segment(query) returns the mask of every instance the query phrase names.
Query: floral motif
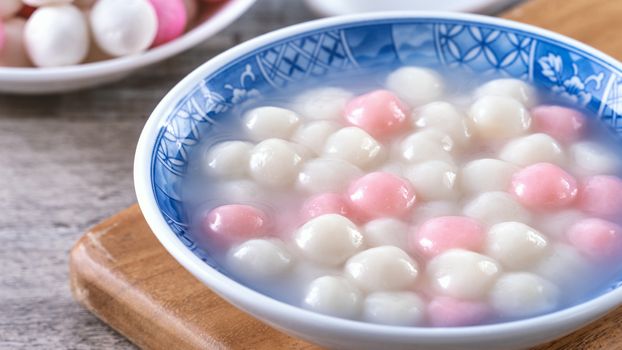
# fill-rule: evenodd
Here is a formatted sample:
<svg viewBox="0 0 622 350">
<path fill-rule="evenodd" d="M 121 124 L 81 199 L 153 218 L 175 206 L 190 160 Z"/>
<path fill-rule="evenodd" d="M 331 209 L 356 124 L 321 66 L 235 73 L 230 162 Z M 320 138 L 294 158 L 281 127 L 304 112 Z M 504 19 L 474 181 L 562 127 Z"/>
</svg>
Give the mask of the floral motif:
<svg viewBox="0 0 622 350">
<path fill-rule="evenodd" d="M 177 153 L 171 152 L 168 143 L 164 142 L 160 142 L 159 146 L 156 153 L 157 157 L 161 164 L 163 164 L 171 173 L 176 174 L 181 174 L 181 170 L 178 170 L 179 167 L 183 167 L 185 164 L 185 160 L 177 157 Z"/>
<path fill-rule="evenodd" d="M 247 83 L 252 84 L 256 79 L 256 77 L 252 70 L 250 65 L 246 64 L 244 72 L 240 76 L 239 82 L 241 87 L 237 88 L 230 84 L 225 84 L 224 88 L 233 92 L 233 96 L 231 99 L 231 104 L 236 104 L 240 103 L 244 101 L 251 100 L 261 96 L 260 92 L 256 89 L 252 88 L 248 89 L 246 86 Z"/>
<path fill-rule="evenodd" d="M 200 86 L 201 98 L 204 101 L 201 105 L 196 98 L 191 98 L 189 102 L 193 108 L 193 113 L 197 113 L 202 117 L 194 119 L 200 122 L 205 121 L 212 121 L 206 118 L 211 113 L 224 113 L 232 107 L 234 101 L 228 102 L 221 94 L 211 91 L 204 81 Z"/>
<path fill-rule="evenodd" d="M 259 90 L 252 88 L 247 88 L 247 84 L 251 85 L 257 79 L 248 63 L 239 78 L 239 83 L 237 87 L 230 83 L 224 84 L 223 89 L 231 91 L 232 97 L 228 99 L 221 93 L 216 92 L 209 88 L 207 82 L 203 81 L 198 87 L 198 93 L 194 94 L 184 102 L 175 114 L 165 125 L 161 143 L 157 153 L 158 158 L 171 172 L 182 175 L 189 159 L 189 150 L 196 145 L 201 137 L 201 124 L 212 125 L 218 123 L 211 116 L 227 112 L 234 105 L 260 96 Z"/>
<path fill-rule="evenodd" d="M 583 106 L 587 105 L 592 99 L 592 94 L 587 91 L 587 84 L 594 83 L 594 89 L 600 89 L 605 74 L 601 72 L 596 75 L 590 75 L 583 80 L 579 75 L 579 70 L 576 63 L 572 62 L 572 76 L 564 78 L 564 65 L 561 56 L 551 53 L 538 59 L 538 63 L 542 70 L 542 74 L 555 84 L 550 89 L 559 95 Z"/>
</svg>

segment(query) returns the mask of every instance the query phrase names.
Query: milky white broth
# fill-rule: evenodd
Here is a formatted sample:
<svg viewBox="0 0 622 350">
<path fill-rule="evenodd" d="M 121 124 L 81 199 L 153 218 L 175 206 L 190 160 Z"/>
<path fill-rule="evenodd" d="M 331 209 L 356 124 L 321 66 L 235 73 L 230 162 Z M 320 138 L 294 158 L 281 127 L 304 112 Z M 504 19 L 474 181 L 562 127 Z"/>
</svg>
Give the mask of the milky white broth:
<svg viewBox="0 0 622 350">
<path fill-rule="evenodd" d="M 622 232 L 619 228 L 622 190 L 618 137 L 596 121 L 593 115 L 568 101 L 537 90 L 528 84 L 508 78 L 446 75 L 420 67 L 401 67 L 388 74 L 373 73 L 337 80 L 316 81 L 236 106 L 212 130 L 192 157 L 190 174 L 184 181 L 184 199 L 195 239 L 236 280 L 278 300 L 328 315 L 378 323 L 408 326 L 462 326 L 501 322 L 539 315 L 580 303 L 605 290 L 622 272 Z"/>
</svg>

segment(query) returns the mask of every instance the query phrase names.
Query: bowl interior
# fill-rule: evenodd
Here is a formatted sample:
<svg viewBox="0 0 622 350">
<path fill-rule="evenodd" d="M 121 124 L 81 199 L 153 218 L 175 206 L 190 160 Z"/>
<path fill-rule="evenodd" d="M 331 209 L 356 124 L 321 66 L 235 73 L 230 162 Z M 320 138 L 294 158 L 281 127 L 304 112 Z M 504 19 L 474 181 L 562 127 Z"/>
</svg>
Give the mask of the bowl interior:
<svg viewBox="0 0 622 350">
<path fill-rule="evenodd" d="M 178 95 L 165 114 L 160 118 L 156 135 L 150 142 L 150 155 L 151 188 L 160 213 L 179 241 L 206 264 L 226 275 L 225 271 L 197 243 L 189 229 L 189 224 L 181 194 L 181 187 L 188 170 L 192 153 L 203 139 L 217 136 L 212 130 L 213 125 L 230 116 L 229 111 L 234 107 L 317 78 L 337 78 L 372 69 L 386 69 L 386 74 L 397 65 L 412 65 L 436 67 L 449 71 L 474 73 L 479 75 L 504 76 L 527 80 L 538 88 L 564 97 L 588 110 L 620 135 L 622 130 L 618 111 L 622 110 L 622 77 L 618 63 L 597 51 L 558 36 L 524 28 L 497 24 L 499 20 L 479 20 L 475 17 L 455 16 L 444 17 L 423 16 L 419 18 L 368 19 L 314 27 L 270 37 L 251 47 L 194 81 L 193 86 L 183 96 Z M 622 278 L 613 283 L 603 294 L 622 285 Z"/>
</svg>

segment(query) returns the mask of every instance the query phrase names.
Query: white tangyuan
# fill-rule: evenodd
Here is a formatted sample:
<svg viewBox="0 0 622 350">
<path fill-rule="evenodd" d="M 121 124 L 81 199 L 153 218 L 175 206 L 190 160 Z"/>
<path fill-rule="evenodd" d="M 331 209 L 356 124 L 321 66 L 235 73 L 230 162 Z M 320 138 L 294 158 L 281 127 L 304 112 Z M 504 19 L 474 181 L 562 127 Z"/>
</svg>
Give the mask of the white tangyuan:
<svg viewBox="0 0 622 350">
<path fill-rule="evenodd" d="M 472 123 L 474 134 L 483 139 L 492 140 L 506 139 L 522 135 L 528 130 L 531 124 L 531 118 L 528 112 L 521 103 L 512 98 L 499 96 L 486 96 L 478 99 L 471 107 L 469 113 Z"/>
<path fill-rule="evenodd" d="M 250 142 L 236 141 L 227 141 L 215 145 L 208 150 L 206 157 L 206 169 L 209 174 L 230 179 L 230 178 L 241 177 L 248 173 L 250 153 L 254 146 Z"/>
<path fill-rule="evenodd" d="M 56 67 L 80 64 L 88 54 L 90 35 L 86 18 L 78 8 L 69 4 L 64 5 L 46 6 L 36 10 L 28 20 L 24 29 L 24 42 L 31 60 L 37 67 Z"/>
<path fill-rule="evenodd" d="M 412 114 L 412 119 L 416 127 L 423 128 L 432 128 L 440 130 L 450 136 L 455 143 L 461 146 L 465 146 L 468 142 L 470 137 L 470 130 L 467 123 L 468 120 L 464 114 L 450 103 L 446 102 L 432 102 L 414 110 Z"/>
<path fill-rule="evenodd" d="M 392 246 L 381 246 L 368 249 L 353 256 L 346 262 L 345 273 L 358 287 L 367 292 L 405 290 L 414 285 L 418 275 L 418 265 L 408 254 L 399 248 Z"/>
<path fill-rule="evenodd" d="M 575 247 L 561 243 L 552 246 L 548 254 L 538 263 L 532 271 L 536 274 L 551 281 L 563 289 L 565 293 L 571 294 L 574 296 L 578 296 L 594 285 L 590 284 L 591 274 L 590 263 Z"/>
<path fill-rule="evenodd" d="M 349 281 L 343 277 L 333 276 L 323 276 L 312 281 L 309 286 L 303 301 L 303 306 L 307 309 L 320 313 L 345 318 L 355 318 L 360 314 L 362 306 L 362 293 Z"/>
<path fill-rule="evenodd" d="M 308 161 L 301 168 L 296 185 L 298 189 L 308 193 L 333 192 L 343 191 L 351 181 L 361 176 L 362 172 L 359 168 L 344 160 L 333 158 L 317 158 Z"/>
<path fill-rule="evenodd" d="M 565 159 L 564 151 L 557 141 L 547 134 L 541 133 L 537 133 L 511 140 L 503 147 L 499 155 L 499 158 L 508 162 L 521 166 L 526 166 L 542 162 L 551 163 L 559 165 L 564 165 Z"/>
<path fill-rule="evenodd" d="M 552 310 L 558 305 L 559 292 L 558 288 L 550 282 L 534 274 L 522 272 L 504 274 L 498 279 L 491 291 L 490 298 L 491 303 L 494 308 L 501 316 L 512 317 L 522 317 L 531 316 L 544 313 Z"/>
<path fill-rule="evenodd" d="M 524 269 L 537 263 L 547 254 L 549 246 L 547 238 L 535 229 L 522 223 L 516 222 L 503 222 L 492 226 L 487 233 L 485 253 L 500 262 L 506 268 L 516 270 Z"/>
<path fill-rule="evenodd" d="M 391 218 L 383 218 L 370 221 L 365 225 L 363 230 L 366 244 L 367 246 L 372 247 L 391 245 L 403 249 L 407 249 L 408 243 L 408 235 L 409 227 L 405 222 Z"/>
<path fill-rule="evenodd" d="M 495 280 L 501 272 L 501 267 L 496 261 L 489 257 L 470 251 L 459 249 L 450 249 L 430 260 L 427 265 L 426 273 L 436 291 L 444 295 L 456 298 L 473 299 L 484 297 L 488 292 Z"/>
<path fill-rule="evenodd" d="M 520 169 L 512 164 L 501 160 L 488 158 L 484 158 L 471 161 L 464 166 L 461 171 L 460 176 L 461 189 L 468 194 L 474 194 L 493 191 L 506 191 L 510 186 L 512 175 Z"/>
<path fill-rule="evenodd" d="M 593 142 L 586 141 L 584 142 L 579 142 L 572 145 L 569 150 L 574 163 L 575 171 L 579 174 L 585 176 L 595 175 L 614 174 L 620 169 L 620 163 L 616 156 L 611 151 L 600 145 Z"/>
<path fill-rule="evenodd" d="M 460 215 L 461 211 L 461 207 L 459 205 L 456 201 L 450 200 L 452 201 L 434 201 L 428 202 L 418 203 L 416 209 L 412 218 L 412 221 L 417 222 L 423 222 L 429 219 L 444 216 L 451 216 Z"/>
<path fill-rule="evenodd" d="M 270 138 L 276 138 L 287 139 L 291 136 L 298 126 L 300 122 L 299 116 L 294 112 L 290 110 L 278 107 L 269 106 L 265 106 L 252 109 L 244 115 L 244 125 L 249 137 L 255 141 L 261 141 Z"/>
<path fill-rule="evenodd" d="M 355 224 L 345 217 L 337 214 L 325 214 L 312 219 L 299 228 L 294 235 L 294 240 L 303 255 L 308 259 L 324 265 L 336 266 L 341 264 L 361 249 L 363 245 L 363 236 Z"/>
<path fill-rule="evenodd" d="M 453 141 L 449 135 L 439 130 L 430 129 L 416 132 L 408 136 L 399 143 L 399 148 L 402 158 L 411 163 L 416 163 L 429 160 L 441 160 L 449 163 L 453 163 L 453 158 L 450 153 L 453 149 L 454 145 Z"/>
<path fill-rule="evenodd" d="M 535 89 L 525 82 L 517 79 L 496 79 L 486 83 L 476 90 L 476 97 L 491 96 L 501 96 L 513 98 L 528 108 L 534 106 L 537 99 Z"/>
<path fill-rule="evenodd" d="M 466 204 L 463 210 L 464 215 L 474 218 L 487 225 L 493 225 L 500 222 L 513 221 L 528 223 L 531 218 L 529 212 L 523 207 L 509 194 L 505 192 L 494 191 L 492 192 L 486 192 L 479 195 Z"/>
<path fill-rule="evenodd" d="M 227 259 L 229 265 L 237 274 L 253 280 L 262 280 L 275 277 L 284 273 L 291 267 L 292 261 L 292 256 L 281 241 L 274 239 L 251 239 L 231 249 L 228 254 Z"/>
<path fill-rule="evenodd" d="M 354 95 L 350 92 L 341 88 L 331 87 L 311 89 L 295 98 L 294 105 L 294 109 L 303 116 L 310 119 L 330 119 L 337 120 L 341 118 L 346 104 Z"/>
<path fill-rule="evenodd" d="M 366 321 L 370 322 L 390 325 L 409 326 L 416 326 L 423 323 L 425 316 L 425 304 L 421 298 L 415 293 L 411 292 L 376 292 L 368 295 L 364 302 L 363 317 Z"/>
<path fill-rule="evenodd" d="M 313 121 L 299 126 L 294 133 L 291 140 L 306 147 L 316 154 L 321 154 L 325 143 L 328 137 L 340 128 L 340 126 L 337 122 L 329 121 Z"/>
<path fill-rule="evenodd" d="M 136 54 L 149 48 L 152 44 L 156 36 L 158 28 L 158 19 L 154 8 L 148 0 L 98 0 L 94 5 L 90 13 L 90 25 L 93 37 L 99 47 L 106 53 L 115 57 Z"/>
<path fill-rule="evenodd" d="M 408 66 L 396 70 L 388 76 L 386 84 L 388 88 L 396 93 L 400 98 L 413 107 L 421 105 L 433 101 L 442 95 L 443 91 L 443 83 L 441 77 L 435 72 L 431 70 L 423 68 Z"/>
<path fill-rule="evenodd" d="M 337 131 L 328 137 L 324 149 L 325 156 L 341 159 L 347 161 L 362 169 L 368 169 L 375 166 L 385 158 L 385 152 L 382 145 L 365 131 L 357 127 L 346 127 Z"/>
<path fill-rule="evenodd" d="M 460 195 L 457 184 L 457 168 L 452 164 L 442 161 L 436 160 L 432 160 L 416 164 L 410 167 L 406 172 L 405 177 L 410 181 L 414 188 L 417 195 L 422 199 L 427 201 L 457 199 Z"/>
<path fill-rule="evenodd" d="M 249 166 L 251 177 L 260 184 L 271 187 L 287 187 L 293 183 L 296 179 L 303 159 L 290 142 L 279 139 L 268 139 L 258 144 L 252 149 L 250 157 Z"/>
</svg>

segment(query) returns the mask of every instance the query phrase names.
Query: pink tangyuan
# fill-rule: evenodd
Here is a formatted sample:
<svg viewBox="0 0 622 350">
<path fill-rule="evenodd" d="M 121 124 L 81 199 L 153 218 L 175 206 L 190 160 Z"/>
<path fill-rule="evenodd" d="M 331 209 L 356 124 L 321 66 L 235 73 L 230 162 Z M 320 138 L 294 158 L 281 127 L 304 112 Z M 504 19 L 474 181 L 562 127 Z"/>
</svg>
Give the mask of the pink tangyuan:
<svg viewBox="0 0 622 350">
<path fill-rule="evenodd" d="M 534 130 L 545 133 L 562 142 L 568 143 L 576 140 L 580 138 L 585 128 L 586 118 L 581 112 L 573 109 L 560 106 L 550 105 L 545 105 L 532 108 L 531 113 Z"/>
<path fill-rule="evenodd" d="M 622 252 L 622 228 L 616 224 L 602 219 L 594 218 L 589 218 L 580 221 L 570 227 L 567 233 L 567 237 L 570 243 L 576 247 L 583 254 L 594 260 L 606 260 L 615 256 L 619 256 Z"/>
<path fill-rule="evenodd" d="M 348 189 L 348 197 L 352 211 L 366 219 L 372 219 L 384 217 L 393 217 L 397 218 L 402 217 L 409 213 L 415 204 L 416 198 L 414 190 L 410 182 L 396 175 L 385 172 L 372 172 L 358 179 L 351 183 Z"/>
<path fill-rule="evenodd" d="M 410 243 L 414 251 L 428 257 L 432 257 L 446 250 L 454 248 L 460 248 L 474 251 L 478 251 L 482 249 L 485 239 L 485 231 L 483 226 L 476 220 L 472 218 L 460 216 L 444 216 L 427 220 L 413 232 Z"/>
<path fill-rule="evenodd" d="M 152 45 L 155 47 L 173 40 L 181 36 L 184 32 L 187 25 L 188 19 L 186 7 L 183 0 L 149 0 L 155 10 L 158 21 L 158 28 L 156 36 Z"/>
<path fill-rule="evenodd" d="M 578 188 L 577 183 L 574 177 L 556 165 L 548 163 L 538 163 L 529 166 L 515 173 L 512 177 L 510 190 L 521 204 L 528 208 L 538 210 L 558 209 L 571 205 L 577 196 L 578 192 Z"/>
<path fill-rule="evenodd" d="M 203 230 L 209 235 L 215 238 L 231 241 L 247 239 L 266 234 L 268 227 L 268 216 L 261 210 L 255 207 L 249 205 L 235 204 L 225 205 L 213 209 L 206 215 L 203 221 Z"/>
<path fill-rule="evenodd" d="M 618 218 L 622 213 L 622 180 L 616 176 L 600 175 L 585 178 L 581 184 L 579 200 L 579 205 L 582 210 L 593 215 L 604 218 Z"/>
<path fill-rule="evenodd" d="M 378 90 L 356 97 L 349 102 L 345 108 L 345 117 L 350 124 L 357 126 L 366 131 L 375 138 L 384 138 L 392 136 L 403 130 L 407 125 L 406 121 L 408 112 L 405 104 L 401 101 L 392 93 L 386 90 Z"/>
</svg>

